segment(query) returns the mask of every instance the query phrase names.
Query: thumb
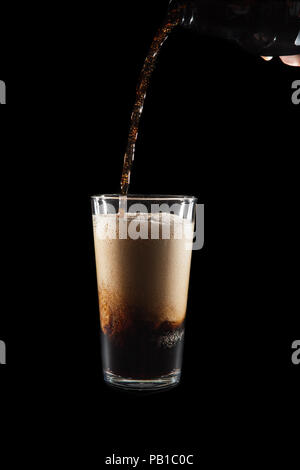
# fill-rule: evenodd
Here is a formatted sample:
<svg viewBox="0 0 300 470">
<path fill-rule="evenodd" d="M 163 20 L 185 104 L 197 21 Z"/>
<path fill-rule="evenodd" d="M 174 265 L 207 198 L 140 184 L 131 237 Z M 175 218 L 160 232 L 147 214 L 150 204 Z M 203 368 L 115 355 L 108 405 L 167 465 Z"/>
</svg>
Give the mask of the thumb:
<svg viewBox="0 0 300 470">
<path fill-rule="evenodd" d="M 261 56 L 264 60 L 268 61 L 272 60 L 273 56 Z"/>
<path fill-rule="evenodd" d="M 282 61 L 284 63 L 291 66 L 300 66 L 300 55 L 293 55 L 289 56 L 280 56 L 280 58 Z"/>
</svg>

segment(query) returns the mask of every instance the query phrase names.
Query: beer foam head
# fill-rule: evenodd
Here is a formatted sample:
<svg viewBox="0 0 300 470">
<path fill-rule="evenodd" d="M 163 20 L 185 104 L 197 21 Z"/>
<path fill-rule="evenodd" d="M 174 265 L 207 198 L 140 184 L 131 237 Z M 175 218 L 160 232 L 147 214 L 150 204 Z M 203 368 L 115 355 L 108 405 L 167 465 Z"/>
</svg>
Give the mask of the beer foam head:
<svg viewBox="0 0 300 470">
<path fill-rule="evenodd" d="M 102 329 L 113 328 L 116 332 L 120 328 L 126 328 L 136 317 L 141 317 L 146 321 L 151 321 L 158 325 L 166 321 L 174 323 L 181 323 L 185 317 L 192 246 L 192 242 L 187 235 L 193 236 L 193 224 L 177 215 L 161 212 L 157 213 L 126 213 L 122 216 L 118 214 L 106 214 L 94 216 L 94 225 L 96 260 L 99 291 Z"/>
<path fill-rule="evenodd" d="M 179 239 L 192 240 L 193 236 L 193 223 L 186 220 L 177 215 L 168 213 L 125 213 L 124 215 L 116 214 L 108 214 L 94 215 L 93 220 L 95 235 L 99 240 L 110 239 L 130 238 L 133 239 Z"/>
</svg>

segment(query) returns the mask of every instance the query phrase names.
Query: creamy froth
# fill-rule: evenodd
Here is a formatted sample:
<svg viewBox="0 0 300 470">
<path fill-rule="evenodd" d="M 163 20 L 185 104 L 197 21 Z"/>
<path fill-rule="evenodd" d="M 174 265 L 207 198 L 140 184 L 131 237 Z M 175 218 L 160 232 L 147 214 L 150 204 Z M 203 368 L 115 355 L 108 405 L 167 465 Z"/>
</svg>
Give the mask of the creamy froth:
<svg viewBox="0 0 300 470">
<path fill-rule="evenodd" d="M 93 217 L 98 287 L 100 303 L 101 326 L 104 333 L 114 334 L 130 327 L 136 319 L 149 322 L 158 327 L 166 321 L 175 327 L 183 322 L 186 312 L 192 244 L 193 224 L 173 214 L 162 213 L 152 214 L 127 214 L 122 217 L 114 214 L 97 215 Z M 120 228 L 127 237 L 120 238 Z"/>
</svg>

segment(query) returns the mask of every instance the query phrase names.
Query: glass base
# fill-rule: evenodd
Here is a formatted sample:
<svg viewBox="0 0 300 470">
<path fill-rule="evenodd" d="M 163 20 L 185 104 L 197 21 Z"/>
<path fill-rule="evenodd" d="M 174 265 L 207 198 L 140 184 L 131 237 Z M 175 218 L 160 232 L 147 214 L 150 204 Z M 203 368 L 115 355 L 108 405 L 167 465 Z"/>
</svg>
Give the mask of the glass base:
<svg viewBox="0 0 300 470">
<path fill-rule="evenodd" d="M 104 381 L 108 384 L 120 388 L 129 390 L 146 391 L 153 391 L 170 388 L 175 386 L 179 384 L 180 380 L 180 370 L 173 370 L 170 374 L 162 376 L 158 378 L 150 379 L 140 379 L 126 378 L 116 375 L 109 371 L 104 371 Z"/>
</svg>

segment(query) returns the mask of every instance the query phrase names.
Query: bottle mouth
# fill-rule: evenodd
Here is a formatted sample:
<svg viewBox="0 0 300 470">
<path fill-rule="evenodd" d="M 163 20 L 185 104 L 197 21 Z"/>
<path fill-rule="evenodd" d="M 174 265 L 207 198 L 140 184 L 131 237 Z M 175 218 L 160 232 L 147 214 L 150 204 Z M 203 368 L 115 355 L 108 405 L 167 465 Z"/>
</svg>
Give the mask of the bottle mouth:
<svg viewBox="0 0 300 470">
<path fill-rule="evenodd" d="M 186 25 L 190 24 L 190 19 L 191 15 L 188 14 L 188 7 L 186 2 L 178 0 L 169 0 L 168 14 L 171 19 L 173 18 L 178 20 L 179 24 Z"/>
</svg>

